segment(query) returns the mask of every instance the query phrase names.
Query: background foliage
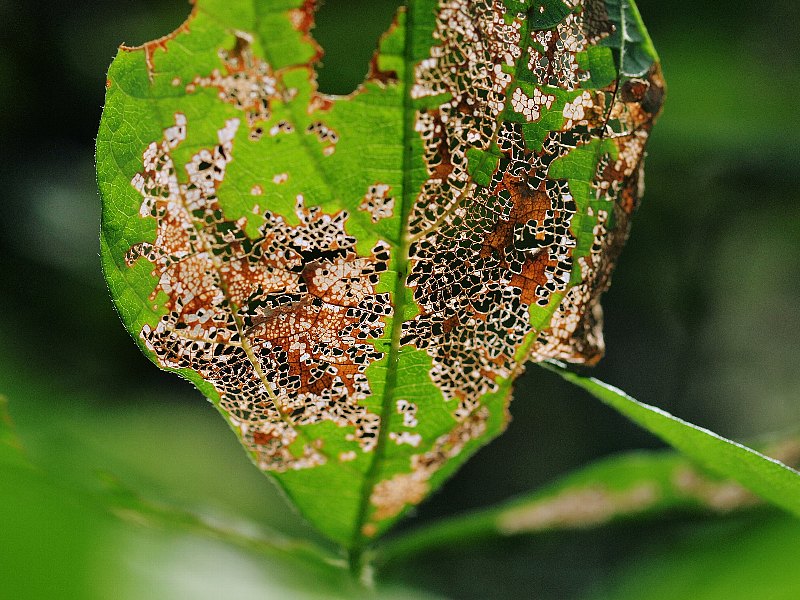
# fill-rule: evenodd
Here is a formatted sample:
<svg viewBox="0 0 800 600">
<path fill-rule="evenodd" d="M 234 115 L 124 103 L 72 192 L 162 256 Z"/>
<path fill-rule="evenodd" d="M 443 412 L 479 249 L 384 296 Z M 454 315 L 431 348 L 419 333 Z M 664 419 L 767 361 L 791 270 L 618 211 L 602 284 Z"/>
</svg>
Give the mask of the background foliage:
<svg viewBox="0 0 800 600">
<path fill-rule="evenodd" d="M 182 0 L 101 1 L 76 5 L 52 2 L 0 3 L 0 85 L 3 170 L 8 189 L 0 233 L 0 386 L 29 455 L 57 476 L 56 488 L 21 467 L 17 477 L 0 480 L 0 597 L 36 598 L 49 591 L 66 598 L 143 597 L 159 589 L 159 597 L 244 597 L 267 587 L 278 597 L 297 583 L 290 576 L 281 579 L 261 562 L 230 540 L 198 538 L 194 529 L 150 529 L 106 516 L 75 495 L 78 485 L 101 487 L 98 469 L 151 497 L 313 538 L 314 534 L 284 505 L 271 484 L 250 465 L 233 437 L 192 387 L 152 367 L 117 323 L 96 259 L 99 210 L 91 152 L 103 95 L 104 72 L 120 42 L 136 43 L 155 38 L 179 24 L 189 10 Z M 798 192 L 800 126 L 792 117 L 792 99 L 799 93 L 800 5 L 770 0 L 754 11 L 750 3 L 699 1 L 683 8 L 653 0 L 637 2 L 661 56 L 670 90 L 665 111 L 651 138 L 645 200 L 605 301 L 608 356 L 593 373 L 647 402 L 738 440 L 800 424 L 800 380 L 796 373 L 796 341 L 800 336 L 800 280 L 793 275 L 800 256 L 800 206 Z M 462 598 L 495 596 L 561 598 L 675 597 L 688 588 L 699 598 L 748 597 L 746 584 L 772 598 L 797 598 L 797 579 L 779 557 L 795 555 L 800 544 L 800 528 L 780 515 L 761 510 L 722 520 L 680 516 L 565 533 L 549 533 L 446 550 L 393 563 L 386 572 L 393 586 L 412 584 L 433 594 Z M 518 384 L 509 431 L 468 463 L 405 527 L 528 492 L 591 460 L 628 449 L 658 447 L 654 439 L 585 394 L 541 369 L 531 368 Z M 347 92 L 361 78 L 374 42 L 395 11 L 391 1 L 327 0 L 316 36 L 328 52 L 320 86 L 330 92 Z"/>
</svg>

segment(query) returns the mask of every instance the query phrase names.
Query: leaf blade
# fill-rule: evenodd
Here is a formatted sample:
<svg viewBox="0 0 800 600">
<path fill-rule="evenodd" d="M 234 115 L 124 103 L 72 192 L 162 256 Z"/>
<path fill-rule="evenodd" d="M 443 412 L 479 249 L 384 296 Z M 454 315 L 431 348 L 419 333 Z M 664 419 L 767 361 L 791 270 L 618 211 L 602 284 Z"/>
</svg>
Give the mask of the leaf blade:
<svg viewBox="0 0 800 600">
<path fill-rule="evenodd" d="M 375 556 L 378 567 L 447 547 L 460 547 L 493 539 L 566 530 L 595 528 L 624 521 L 636 521 L 668 515 L 698 515 L 704 517 L 739 513 L 761 505 L 759 498 L 731 479 L 722 478 L 697 468 L 697 463 L 671 450 L 654 451 L 631 451 L 604 458 L 562 476 L 538 489 L 492 506 L 444 518 L 397 536 L 387 538 L 376 547 Z M 800 465 L 800 438 L 790 436 L 763 446 L 764 454 L 791 465 Z"/>
<path fill-rule="evenodd" d="M 800 517 L 800 473 L 780 462 L 742 444 L 727 439 L 707 429 L 691 424 L 660 409 L 637 401 L 620 390 L 593 378 L 582 377 L 566 369 L 562 364 L 552 362 L 541 365 L 583 389 L 694 460 L 710 471 L 737 481 L 767 501 L 795 515 Z"/>
<path fill-rule="evenodd" d="M 36 434 L 41 429 L 79 434 L 68 446 L 57 435 L 47 436 L 47 451 L 54 453 L 70 449 L 67 469 L 92 471 L 87 480 L 65 476 L 63 465 L 41 464 L 41 449 L 29 459 L 6 410 L 6 401 L 0 396 L 0 520 L 3 524 L 3 550 L 0 554 L 4 594 L 14 598 L 35 600 L 53 594 L 79 598 L 186 597 L 210 598 L 245 589 L 280 597 L 305 598 L 354 598 L 369 594 L 351 577 L 339 553 L 305 539 L 292 537 L 241 516 L 222 513 L 204 498 L 181 502 L 150 499 L 164 494 L 160 486 L 138 480 L 135 488 L 104 471 L 98 476 L 96 464 L 120 463 L 92 435 L 92 426 L 98 426 L 97 413 L 83 420 L 75 432 L 75 424 L 47 410 L 52 402 L 53 389 L 43 392 L 34 384 L 25 388 L 25 394 L 32 394 L 32 403 L 41 404 L 42 418 L 34 423 Z M 430 598 L 434 596 L 405 585 L 379 585 L 374 593 L 387 598 Z M 209 565 L 224 562 L 226 569 L 207 568 L 194 554 L 190 565 L 177 556 L 193 550 L 206 558 Z M 146 420 L 157 429 L 160 415 L 153 411 Z M 149 435 L 143 427 L 133 434 L 145 444 Z M 185 459 L 196 460 L 196 454 L 187 444 Z M 111 426 L 121 433 L 130 427 L 120 423 Z M 101 548 L 102 562 L 96 559 Z"/>
<path fill-rule="evenodd" d="M 604 40 L 603 44 L 616 50 L 619 58 L 619 69 L 621 74 L 628 77 L 641 77 L 658 58 L 652 43 L 642 21 L 641 16 L 635 3 L 631 0 L 607 0 L 606 5 L 610 18 L 616 28 L 612 35 Z"/>
<path fill-rule="evenodd" d="M 610 21 L 555 1 L 546 31 L 535 6 L 510 0 L 459 0 L 460 10 L 436 0 L 413 0 L 383 39 L 366 83 L 349 97 L 330 97 L 317 92 L 313 69 L 321 51 L 310 36 L 314 3 L 290 0 L 264 2 L 198 0 L 188 23 L 163 39 L 121 52 L 110 69 L 107 102 L 98 137 L 98 174 L 103 201 L 102 250 L 105 273 L 122 321 L 153 362 L 192 381 L 216 406 L 262 471 L 270 472 L 307 517 L 342 546 L 360 548 L 440 485 L 470 454 L 504 430 L 512 381 L 527 360 L 556 356 L 581 362 L 595 360 L 603 350 L 596 306 L 623 241 L 639 193 L 638 176 L 646 135 L 658 111 L 663 84 L 656 64 L 640 84 L 659 98 L 643 112 L 640 100 L 615 98 L 607 54 L 580 56 L 613 28 Z M 612 137 L 601 109 L 610 102 L 620 116 Z M 562 57 L 553 67 L 542 67 L 548 51 Z M 450 66 L 468 56 L 462 74 Z"/>
</svg>

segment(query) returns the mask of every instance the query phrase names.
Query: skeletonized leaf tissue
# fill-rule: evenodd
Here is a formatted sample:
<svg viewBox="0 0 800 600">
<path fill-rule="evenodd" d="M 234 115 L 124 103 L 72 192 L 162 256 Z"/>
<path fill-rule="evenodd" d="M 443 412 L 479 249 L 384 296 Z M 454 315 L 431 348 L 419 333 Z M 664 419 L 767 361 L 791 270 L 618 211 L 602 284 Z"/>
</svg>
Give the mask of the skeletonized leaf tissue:
<svg viewBox="0 0 800 600">
<path fill-rule="evenodd" d="M 406 509 L 420 502 L 476 450 L 504 429 L 513 381 L 528 361 L 595 362 L 603 352 L 600 301 L 642 193 L 642 165 L 648 136 L 665 90 L 656 55 L 632 0 L 410 0 L 382 39 L 364 84 L 348 97 L 325 96 L 316 90 L 315 66 L 322 54 L 312 37 L 314 0 L 197 0 L 188 20 L 174 33 L 138 48 L 122 48 L 109 71 L 106 104 L 97 141 L 98 174 L 103 198 L 102 255 L 108 283 L 124 324 L 153 362 L 192 381 L 219 409 L 259 468 L 273 475 L 307 518 L 329 537 L 353 549 L 386 530 Z"/>
</svg>

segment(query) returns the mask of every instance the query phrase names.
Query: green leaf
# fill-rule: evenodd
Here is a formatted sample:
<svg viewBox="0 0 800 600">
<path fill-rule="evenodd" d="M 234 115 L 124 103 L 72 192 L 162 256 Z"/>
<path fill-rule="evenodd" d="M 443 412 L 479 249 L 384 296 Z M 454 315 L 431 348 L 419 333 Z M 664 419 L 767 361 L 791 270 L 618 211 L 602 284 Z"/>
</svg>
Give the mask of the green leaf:
<svg viewBox="0 0 800 600">
<path fill-rule="evenodd" d="M 800 517 L 800 473 L 777 460 L 768 457 L 750 448 L 722 437 L 715 433 L 682 420 L 658 408 L 639 402 L 617 389 L 592 378 L 582 377 L 566 369 L 564 365 L 554 362 L 549 362 L 542 365 L 583 389 L 663 440 L 710 471 L 724 477 L 733 479 L 772 504 Z"/>
<path fill-rule="evenodd" d="M 492 176 L 497 169 L 501 159 L 500 155 L 475 148 L 470 148 L 465 155 L 468 161 L 467 172 L 476 184 L 486 186 L 490 185 Z"/>
<path fill-rule="evenodd" d="M 29 461 L 6 413 L 4 399 L 0 405 L 0 524 L 3 544 L 0 553 L 0 570 L 3 574 L 2 597 L 18 600 L 36 600 L 46 597 L 91 599 L 156 597 L 161 598 L 246 598 L 254 595 L 299 598 L 354 598 L 374 596 L 352 577 L 344 560 L 306 541 L 296 540 L 243 519 L 241 515 L 232 518 L 215 511 L 196 511 L 147 499 L 115 477 L 103 474 L 101 486 L 80 484 L 62 479 L 51 470 Z M 427 598 L 431 597 L 408 586 L 381 586 L 374 593 L 381 598 Z M 71 463 L 83 461 L 86 448 L 72 448 Z M 106 449 L 90 449 L 104 461 L 113 462 Z M 63 448 L 65 440 L 50 441 L 50 451 Z M 116 438 L 123 437 L 124 426 L 119 424 Z M 63 418 L 57 424 L 62 428 L 69 426 Z"/>
<path fill-rule="evenodd" d="M 617 75 L 617 71 L 611 49 L 606 47 L 594 46 L 587 49 L 587 51 L 577 56 L 578 63 L 582 69 L 586 71 L 590 74 L 590 78 L 585 85 L 590 88 L 600 88 L 608 86 L 616 80 Z"/>
<path fill-rule="evenodd" d="M 610 457 L 571 473 L 540 489 L 494 506 L 442 519 L 387 540 L 377 547 L 375 556 L 378 566 L 444 547 L 458 547 L 492 538 L 536 534 L 552 531 L 590 528 L 626 520 L 641 519 L 669 514 L 696 514 L 703 515 L 726 514 L 752 508 L 760 504 L 759 498 L 733 480 L 719 477 L 698 469 L 695 463 L 672 451 L 635 451 Z M 790 437 L 768 445 L 763 449 L 767 455 L 794 465 L 800 464 L 800 438 Z"/>
<path fill-rule="evenodd" d="M 614 31 L 600 43 L 604 45 L 615 49 L 618 60 L 618 66 L 620 74 L 627 77 L 640 77 L 646 74 L 654 62 L 658 62 L 658 57 L 640 16 L 638 9 L 632 0 L 606 0 L 605 4 L 609 20 L 614 24 Z"/>
<path fill-rule="evenodd" d="M 75 567 L 87 558 L 91 550 L 91 542 L 98 525 L 87 514 L 97 517 L 94 505 L 86 502 L 86 498 L 53 484 L 28 461 L 3 407 L 4 416 L 0 420 L 0 527 L 2 542 L 0 549 L 0 571 L 3 575 L 2 595 L 7 598 L 29 599 L 60 596 L 72 598 L 89 597 L 83 593 L 85 587 L 82 575 Z"/>
<path fill-rule="evenodd" d="M 357 552 L 435 489 L 476 450 L 504 430 L 512 383 L 526 361 L 556 358 L 578 362 L 597 361 L 603 349 L 599 303 L 639 200 L 644 145 L 659 107 L 663 83 L 657 63 L 640 82 L 640 98 L 615 94 L 617 75 L 610 76 L 608 61 L 580 58 L 614 27 L 597 2 L 564 13 L 559 2 L 541 3 L 411 0 L 383 38 L 364 85 L 347 97 L 331 97 L 317 91 L 314 68 L 322 53 L 310 36 L 314 3 L 300 0 L 198 0 L 188 21 L 174 33 L 136 49 L 122 48 L 109 70 L 107 98 L 97 141 L 98 178 L 103 201 L 101 260 L 121 320 L 153 362 L 192 381 L 218 408 L 259 468 L 272 474 L 303 514 L 329 538 Z"/>
</svg>

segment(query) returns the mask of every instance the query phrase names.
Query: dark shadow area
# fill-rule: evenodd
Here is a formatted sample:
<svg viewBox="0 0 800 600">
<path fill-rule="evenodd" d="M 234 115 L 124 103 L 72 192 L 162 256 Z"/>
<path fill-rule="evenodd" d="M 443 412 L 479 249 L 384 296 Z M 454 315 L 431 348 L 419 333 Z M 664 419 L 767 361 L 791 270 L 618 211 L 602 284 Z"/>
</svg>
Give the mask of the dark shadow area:
<svg viewBox="0 0 800 600">
<path fill-rule="evenodd" d="M 399 6 L 404 3 L 400 0 L 325 0 L 317 11 L 316 25 L 312 33 L 325 52 L 320 66 L 317 71 L 319 91 L 328 94 L 346 95 L 355 90 L 367 74 L 370 61 L 377 47 L 380 36 L 390 27 Z"/>
</svg>

